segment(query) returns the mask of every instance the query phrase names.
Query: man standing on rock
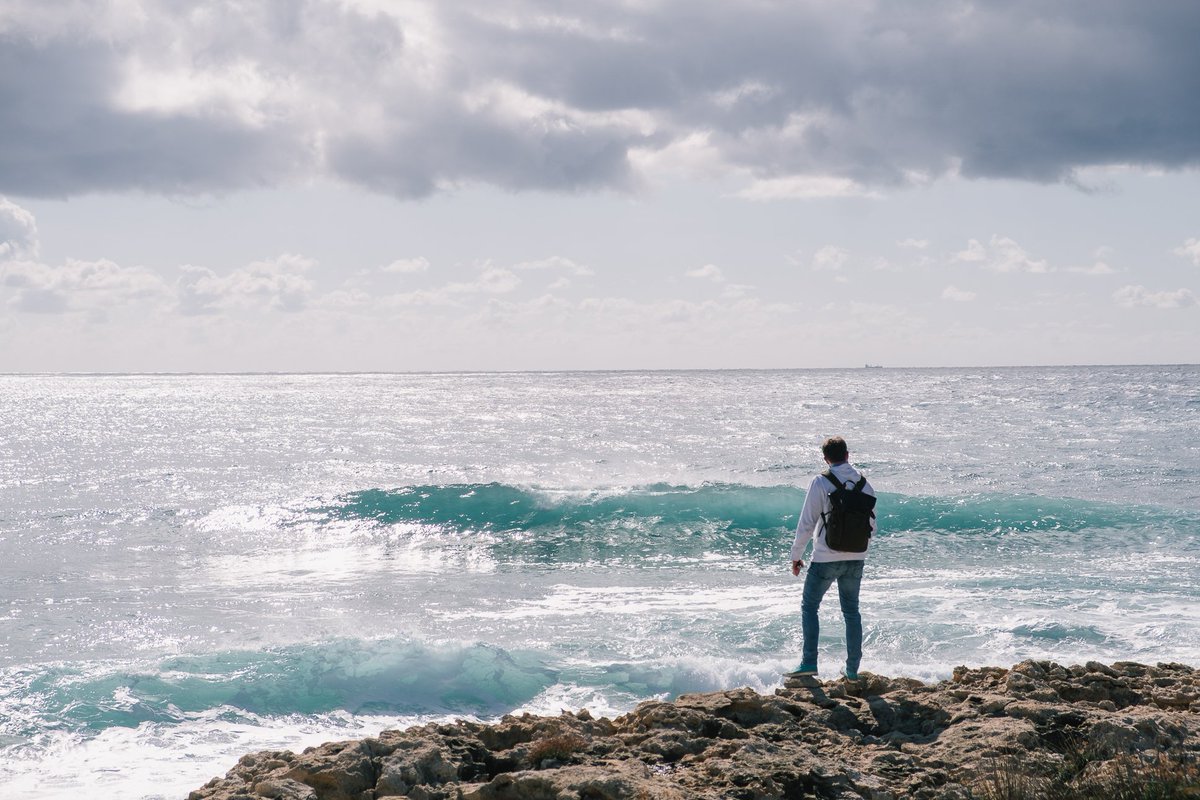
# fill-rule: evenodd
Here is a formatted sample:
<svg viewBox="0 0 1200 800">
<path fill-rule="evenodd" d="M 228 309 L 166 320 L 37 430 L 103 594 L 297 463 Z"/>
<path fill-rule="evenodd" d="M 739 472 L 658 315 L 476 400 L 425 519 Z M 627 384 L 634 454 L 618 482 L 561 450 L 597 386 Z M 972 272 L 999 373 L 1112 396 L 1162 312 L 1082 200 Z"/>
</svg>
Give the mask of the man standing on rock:
<svg viewBox="0 0 1200 800">
<path fill-rule="evenodd" d="M 859 608 L 859 594 L 868 540 L 875 530 L 874 504 L 875 492 L 864 476 L 849 462 L 848 446 L 842 437 L 831 437 L 822 444 L 822 454 L 830 469 L 814 478 L 810 484 L 791 548 L 792 574 L 799 577 L 808 543 L 812 540 L 813 548 L 802 596 L 802 624 L 803 644 L 801 665 L 784 677 L 797 678 L 817 675 L 819 608 L 826 591 L 836 580 L 841 610 L 845 621 L 847 657 L 843 674 L 847 679 L 856 680 L 862 654 L 862 626 Z"/>
</svg>

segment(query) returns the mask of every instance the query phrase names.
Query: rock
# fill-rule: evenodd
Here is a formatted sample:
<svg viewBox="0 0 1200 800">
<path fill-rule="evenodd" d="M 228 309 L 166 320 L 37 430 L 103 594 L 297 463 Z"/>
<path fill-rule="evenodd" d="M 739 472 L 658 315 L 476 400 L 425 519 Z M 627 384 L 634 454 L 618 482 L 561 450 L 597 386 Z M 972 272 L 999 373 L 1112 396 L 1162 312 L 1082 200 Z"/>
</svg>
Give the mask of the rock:
<svg viewBox="0 0 1200 800">
<path fill-rule="evenodd" d="M 393 752 L 381 760 L 379 775 L 374 788 L 376 797 L 405 796 L 416 786 L 440 786 L 457 778 L 457 769 L 448 761 L 446 751 L 435 743 L 417 740 L 401 742 Z"/>
<path fill-rule="evenodd" d="M 284 778 L 284 779 L 262 781 L 254 785 L 253 792 L 256 796 L 278 800 L 318 800 L 318 795 L 312 787 L 296 781 Z"/>
<path fill-rule="evenodd" d="M 668 782 L 654 775 L 646 765 L 635 762 L 618 762 L 612 765 L 596 766 L 573 766 L 547 771 L 506 773 L 463 795 L 463 800 L 563 800 L 581 798 L 592 800 L 633 800 L 640 797 L 657 797 L 684 800 L 683 796 Z"/>
<path fill-rule="evenodd" d="M 858 681 L 807 682 L 763 696 L 747 688 L 681 696 L 671 702 L 651 701 L 616 719 L 596 718 L 586 711 L 554 717 L 506 716 L 492 725 L 470 722 L 417 727 L 355 742 L 332 743 L 297 754 L 276 751 L 246 755 L 226 774 L 191 793 L 190 800 L 375 800 L 397 796 L 423 800 L 631 800 L 639 797 L 666 800 L 765 800 L 789 797 L 956 800 L 989 795 L 988 784 L 1006 764 L 1022 786 L 1046 788 L 1056 781 L 1098 781 L 1107 775 L 1127 775 L 1131 765 L 1165 758 L 1181 776 L 1197 774 L 1184 757 L 1200 751 L 1200 672 L 1181 664 L 1144 665 L 1127 662 L 1064 667 L 1049 661 L 1025 661 L 1010 669 L 958 667 L 950 679 L 934 685 L 864 673 Z"/>
<path fill-rule="evenodd" d="M 366 742 L 344 742 L 329 744 L 307 750 L 283 773 L 285 778 L 312 787 L 320 800 L 373 800 L 376 777 L 376 769 L 370 748 Z"/>
</svg>

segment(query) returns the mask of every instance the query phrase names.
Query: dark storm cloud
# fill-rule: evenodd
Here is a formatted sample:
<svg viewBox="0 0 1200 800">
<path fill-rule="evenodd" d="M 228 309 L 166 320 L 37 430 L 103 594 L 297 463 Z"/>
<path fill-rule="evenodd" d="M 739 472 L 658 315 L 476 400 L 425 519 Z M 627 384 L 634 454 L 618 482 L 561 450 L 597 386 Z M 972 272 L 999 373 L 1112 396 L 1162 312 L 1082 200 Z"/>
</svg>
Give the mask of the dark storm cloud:
<svg viewBox="0 0 1200 800">
<path fill-rule="evenodd" d="M 0 192 L 41 196 L 124 189 L 187 193 L 276 184 L 324 173 L 401 197 L 424 196 L 444 185 L 480 182 L 511 189 L 581 190 L 635 185 L 631 149 L 650 153 L 700 133 L 720 163 L 762 179 L 821 174 L 871 185 L 902 184 L 959 169 L 965 176 L 1069 181 L 1079 168 L 1117 164 L 1186 169 L 1200 161 L 1200 5 L 1170 1 L 954 2 L 889 3 L 662 0 L 655 2 L 514 2 L 476 5 L 469 14 L 450 4 L 405 4 L 396 18 L 320 0 L 239 5 L 215 1 L 203 4 L 160 2 L 148 21 L 92 31 L 80 22 L 33 25 L 36 12 L 0 14 Z M 170 64 L 218 85 L 192 103 L 128 102 L 131 62 L 153 77 L 174 52 L 164 41 L 188 52 Z"/>
<path fill-rule="evenodd" d="M 542 93 L 583 108 L 651 108 L 673 129 L 710 131 L 723 156 L 764 176 L 828 172 L 870 183 L 890 183 L 913 171 L 938 174 L 957 161 L 966 175 L 1057 181 L 1080 167 L 1120 163 L 1165 167 L 1194 166 L 1200 155 L 1200 6 L 1173 2 L 883 3 L 708 3 L 679 0 L 613 13 L 611 4 L 595 4 L 594 29 L 615 32 L 611 39 L 556 26 L 494 27 L 477 38 L 494 44 L 483 51 L 491 67 Z M 536 18 L 548 4 L 528 3 L 522 16 Z M 741 96 L 718 103 L 720 95 L 741 90 Z M 803 122 L 802 129 L 787 130 L 789 119 Z"/>
<path fill-rule="evenodd" d="M 332 142 L 329 151 L 329 166 L 337 175 L 377 191 L 407 197 L 421 197 L 436 191 L 441 183 L 480 181 L 514 190 L 539 189 L 565 192 L 606 187 L 625 188 L 632 182 L 626 152 L 632 136 L 617 130 L 553 129 L 532 125 L 518 127 L 496 120 L 438 110 L 425 117 L 430 124 L 398 132 L 382 140 L 345 134 Z"/>
<path fill-rule="evenodd" d="M 139 113 L 117 109 L 110 100 L 116 79 L 112 50 L 96 42 L 58 42 L 41 44 L 0 37 L 0 192 L 37 196 L 65 196 L 85 191 L 144 189 L 174 193 L 190 193 L 276 182 L 310 159 L 302 139 L 278 128 L 253 129 L 227 117 Z"/>
</svg>

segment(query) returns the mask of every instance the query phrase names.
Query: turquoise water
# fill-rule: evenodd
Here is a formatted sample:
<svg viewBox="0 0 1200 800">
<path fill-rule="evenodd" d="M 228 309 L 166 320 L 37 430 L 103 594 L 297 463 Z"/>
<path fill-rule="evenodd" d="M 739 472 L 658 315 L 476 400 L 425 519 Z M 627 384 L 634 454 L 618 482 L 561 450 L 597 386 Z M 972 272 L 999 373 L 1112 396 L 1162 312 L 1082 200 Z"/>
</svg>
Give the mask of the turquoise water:
<svg viewBox="0 0 1200 800">
<path fill-rule="evenodd" d="M 864 579 L 865 670 L 942 678 L 957 664 L 1008 664 L 1027 658 L 1200 662 L 1200 367 L 650 373 L 204 376 L 0 376 L 0 784 L 24 797 L 181 797 L 252 749 L 304 746 L 434 719 L 585 707 L 618 714 L 643 699 L 741 685 L 770 691 L 799 653 L 799 583 L 786 570 L 791 533 L 824 436 L 841 432 L 880 493 L 880 528 Z M 840 626 L 835 603 L 824 609 L 823 665 L 839 662 Z"/>
</svg>

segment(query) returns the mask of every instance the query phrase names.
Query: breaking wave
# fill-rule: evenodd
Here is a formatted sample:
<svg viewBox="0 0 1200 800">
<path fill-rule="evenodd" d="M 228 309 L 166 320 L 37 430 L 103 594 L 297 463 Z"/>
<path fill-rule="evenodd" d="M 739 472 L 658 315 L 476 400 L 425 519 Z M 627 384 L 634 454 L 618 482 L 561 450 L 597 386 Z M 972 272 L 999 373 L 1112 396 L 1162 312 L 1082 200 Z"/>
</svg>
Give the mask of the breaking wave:
<svg viewBox="0 0 1200 800">
<path fill-rule="evenodd" d="M 363 521 L 381 525 L 417 524 L 452 532 L 575 532 L 579 537 L 598 530 L 700 529 L 776 535 L 795 526 L 806 493 L 791 486 L 760 487 L 718 483 L 689 486 L 658 484 L 629 489 L 584 493 L 522 488 L 498 483 L 414 486 L 365 490 L 344 495 L 313 511 L 321 521 Z M 1200 515 L 1191 512 L 1072 499 L 1055 499 L 1032 495 L 983 495 L 923 497 L 882 493 L 878 505 L 880 535 L 909 531 L 933 531 L 960 534 L 1153 528 L 1163 530 L 1200 531 Z"/>
</svg>

